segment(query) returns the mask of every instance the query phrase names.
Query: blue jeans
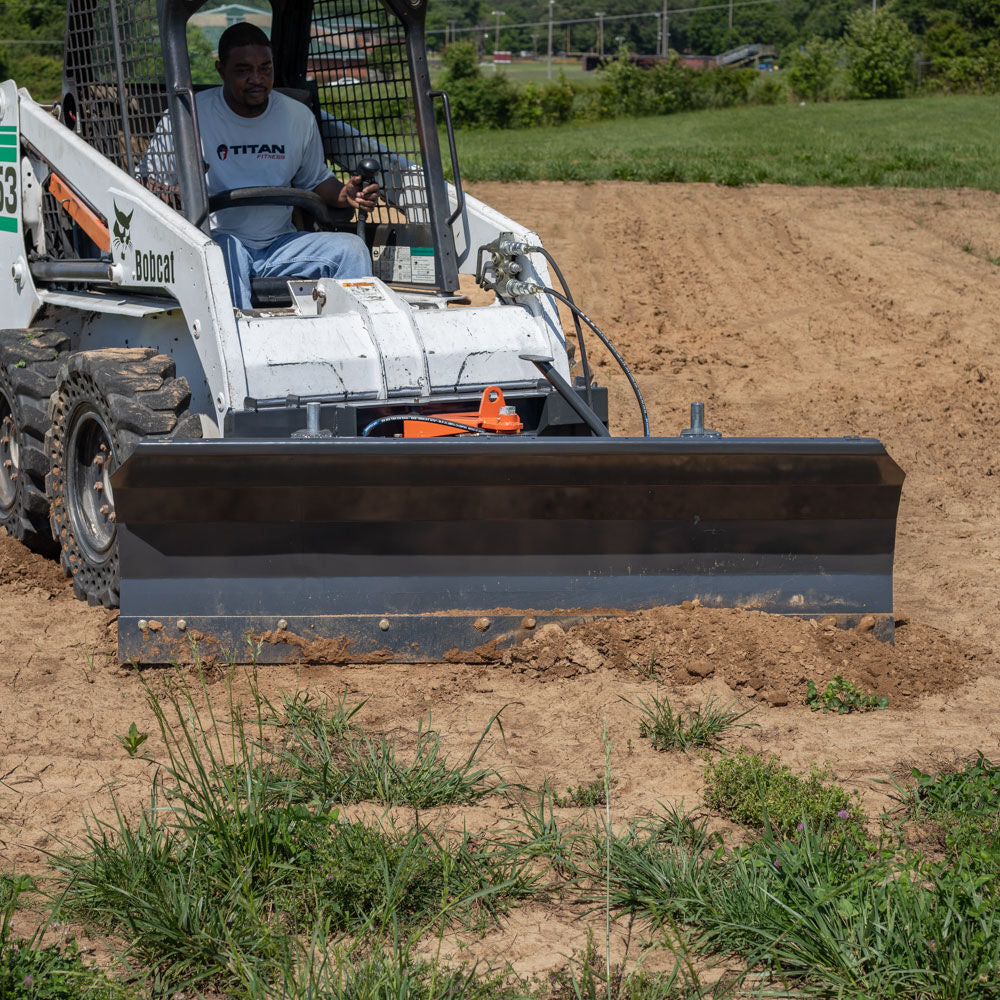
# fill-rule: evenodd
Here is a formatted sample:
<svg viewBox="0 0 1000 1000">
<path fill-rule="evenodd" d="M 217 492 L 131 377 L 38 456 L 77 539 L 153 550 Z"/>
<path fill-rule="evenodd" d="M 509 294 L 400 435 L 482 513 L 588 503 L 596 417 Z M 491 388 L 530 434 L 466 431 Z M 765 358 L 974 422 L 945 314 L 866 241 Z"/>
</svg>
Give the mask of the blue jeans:
<svg viewBox="0 0 1000 1000">
<path fill-rule="evenodd" d="M 229 233 L 213 232 L 213 239 L 222 247 L 228 279 L 236 309 L 251 309 L 251 279 L 258 277 L 296 277 L 316 279 L 322 277 L 352 278 L 370 276 L 372 272 L 371 255 L 364 241 L 353 233 L 295 232 L 282 235 L 265 248 L 248 247 Z"/>
</svg>

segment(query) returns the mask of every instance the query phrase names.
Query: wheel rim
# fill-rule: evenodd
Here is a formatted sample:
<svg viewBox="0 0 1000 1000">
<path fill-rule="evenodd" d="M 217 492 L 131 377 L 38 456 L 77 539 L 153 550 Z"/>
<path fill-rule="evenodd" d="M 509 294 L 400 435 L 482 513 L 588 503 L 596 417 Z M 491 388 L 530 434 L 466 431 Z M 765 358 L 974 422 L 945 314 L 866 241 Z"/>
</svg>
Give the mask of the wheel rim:
<svg viewBox="0 0 1000 1000">
<path fill-rule="evenodd" d="M 6 392 L 0 390 L 0 513 L 7 516 L 16 504 L 16 482 L 19 472 L 19 449 L 17 431 L 11 402 Z"/>
<path fill-rule="evenodd" d="M 74 417 L 67 452 L 67 498 L 72 525 L 76 539 L 91 561 L 100 563 L 110 555 L 116 534 L 113 493 L 109 479 L 115 463 L 110 433 L 102 417 L 92 406 L 86 405 L 78 410 Z"/>
</svg>

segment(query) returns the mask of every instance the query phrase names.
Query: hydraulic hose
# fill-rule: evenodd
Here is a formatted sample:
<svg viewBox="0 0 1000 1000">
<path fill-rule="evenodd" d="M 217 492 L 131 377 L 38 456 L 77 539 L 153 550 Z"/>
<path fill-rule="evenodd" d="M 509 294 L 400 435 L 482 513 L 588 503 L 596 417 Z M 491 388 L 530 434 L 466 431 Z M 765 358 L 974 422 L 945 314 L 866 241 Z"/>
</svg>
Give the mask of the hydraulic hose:
<svg viewBox="0 0 1000 1000">
<path fill-rule="evenodd" d="M 395 414 L 376 419 L 367 425 L 362 432 L 362 437 L 367 437 L 373 429 L 390 422 L 411 421 L 432 423 L 461 430 L 472 435 L 482 436 L 478 429 L 462 423 L 428 415 L 410 414 Z"/>
<path fill-rule="evenodd" d="M 650 428 L 647 412 L 641 392 L 636 381 L 627 364 L 607 337 L 600 329 L 572 300 L 553 289 L 542 286 L 538 286 L 540 290 L 554 297 L 569 307 L 572 311 L 576 315 L 591 328 L 612 355 L 629 381 L 639 407 L 643 425 L 643 437 L 650 437 Z"/>
<path fill-rule="evenodd" d="M 581 366 L 583 371 L 586 395 L 588 406 L 593 406 L 592 389 L 592 373 L 590 368 L 580 320 L 575 308 L 573 308 L 572 313 L 580 355 Z M 527 252 L 539 252 L 551 266 L 563 289 L 567 300 L 572 304 L 573 300 L 569 287 L 558 265 L 552 255 L 542 246 L 527 247 Z"/>
</svg>

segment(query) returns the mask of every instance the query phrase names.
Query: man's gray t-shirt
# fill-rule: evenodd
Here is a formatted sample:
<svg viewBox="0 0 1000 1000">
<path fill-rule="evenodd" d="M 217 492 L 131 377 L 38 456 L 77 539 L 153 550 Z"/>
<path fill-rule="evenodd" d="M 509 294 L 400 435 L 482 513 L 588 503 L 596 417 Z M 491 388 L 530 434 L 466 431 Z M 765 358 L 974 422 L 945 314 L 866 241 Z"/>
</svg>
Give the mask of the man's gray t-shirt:
<svg viewBox="0 0 1000 1000">
<path fill-rule="evenodd" d="M 318 129 L 312 113 L 304 104 L 277 92 L 271 92 L 266 110 L 259 116 L 248 118 L 237 115 L 226 104 L 221 87 L 199 92 L 196 99 L 199 126 L 204 157 L 208 168 L 206 176 L 209 195 L 235 188 L 263 186 L 292 187 L 310 190 L 333 175 L 327 166 Z M 284 206 L 256 206 L 225 209 L 214 214 L 212 221 L 212 230 L 231 234 L 249 247 L 264 248 L 280 236 L 295 231 L 291 217 L 293 208 Z"/>
</svg>

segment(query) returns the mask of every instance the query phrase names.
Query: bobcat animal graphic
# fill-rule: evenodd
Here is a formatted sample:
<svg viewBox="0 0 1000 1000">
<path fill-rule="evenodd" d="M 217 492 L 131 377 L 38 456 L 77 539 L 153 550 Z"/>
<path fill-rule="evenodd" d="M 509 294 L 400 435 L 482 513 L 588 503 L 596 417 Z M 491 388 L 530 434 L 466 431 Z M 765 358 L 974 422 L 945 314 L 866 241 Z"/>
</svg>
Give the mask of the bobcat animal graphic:
<svg viewBox="0 0 1000 1000">
<path fill-rule="evenodd" d="M 113 203 L 116 220 L 112 228 L 113 238 L 113 245 L 123 261 L 126 249 L 131 246 L 131 236 L 130 231 L 131 223 L 134 213 L 134 209 L 126 215 L 118 208 L 117 203 Z"/>
</svg>

